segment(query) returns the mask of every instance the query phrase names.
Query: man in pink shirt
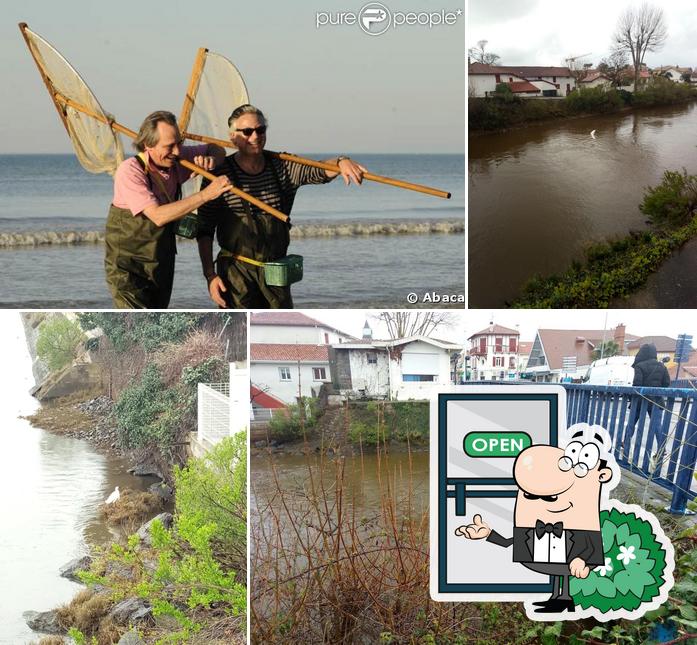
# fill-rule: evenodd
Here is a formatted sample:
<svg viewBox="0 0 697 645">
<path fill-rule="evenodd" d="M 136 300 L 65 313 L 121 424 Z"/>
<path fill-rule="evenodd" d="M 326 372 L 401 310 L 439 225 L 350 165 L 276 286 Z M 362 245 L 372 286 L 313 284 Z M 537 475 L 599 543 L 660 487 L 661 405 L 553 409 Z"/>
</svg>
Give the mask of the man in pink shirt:
<svg viewBox="0 0 697 645">
<path fill-rule="evenodd" d="M 107 281 L 116 308 L 167 308 L 172 291 L 176 249 L 175 231 L 178 220 L 207 202 L 218 197 L 230 188 L 230 180 L 225 176 L 218 177 L 204 189 L 186 198 L 181 199 L 181 184 L 191 177 L 192 172 L 181 165 L 179 159 L 190 161 L 209 171 L 225 159 L 225 150 L 213 145 L 183 146 L 176 119 L 171 112 L 159 111 L 148 115 L 142 125 L 133 146 L 139 151 L 138 156 L 126 160 L 117 169 L 114 179 L 114 196 L 107 220 L 105 269 Z"/>
</svg>

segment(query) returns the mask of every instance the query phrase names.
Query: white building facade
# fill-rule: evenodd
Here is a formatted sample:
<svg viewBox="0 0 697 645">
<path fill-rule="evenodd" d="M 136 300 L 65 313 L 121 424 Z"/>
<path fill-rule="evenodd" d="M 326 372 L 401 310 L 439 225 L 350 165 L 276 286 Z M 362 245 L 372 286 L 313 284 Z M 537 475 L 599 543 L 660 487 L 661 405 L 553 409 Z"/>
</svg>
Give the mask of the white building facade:
<svg viewBox="0 0 697 645">
<path fill-rule="evenodd" d="M 519 331 L 491 323 L 488 327 L 474 334 L 468 338 L 470 348 L 468 353 L 469 359 L 469 380 L 477 381 L 512 380 L 517 378 L 520 369 L 518 353 L 519 349 Z"/>
</svg>

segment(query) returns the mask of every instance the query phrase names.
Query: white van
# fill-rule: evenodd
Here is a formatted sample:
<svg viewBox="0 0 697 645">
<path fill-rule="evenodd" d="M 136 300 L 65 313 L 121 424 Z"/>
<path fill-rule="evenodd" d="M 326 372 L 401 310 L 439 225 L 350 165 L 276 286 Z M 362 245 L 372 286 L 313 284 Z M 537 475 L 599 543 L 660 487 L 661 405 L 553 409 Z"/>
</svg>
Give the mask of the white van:
<svg viewBox="0 0 697 645">
<path fill-rule="evenodd" d="M 613 356 L 594 361 L 588 369 L 586 384 L 597 385 L 632 386 L 634 375 L 634 370 L 631 364 L 635 361 L 635 356 Z"/>
</svg>

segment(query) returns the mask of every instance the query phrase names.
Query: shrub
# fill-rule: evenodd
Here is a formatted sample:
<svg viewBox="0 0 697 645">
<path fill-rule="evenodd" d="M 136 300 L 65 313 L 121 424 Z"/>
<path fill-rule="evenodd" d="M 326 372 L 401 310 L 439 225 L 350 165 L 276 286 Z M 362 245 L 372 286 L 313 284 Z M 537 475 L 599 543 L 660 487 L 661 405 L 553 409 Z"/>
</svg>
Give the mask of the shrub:
<svg viewBox="0 0 697 645">
<path fill-rule="evenodd" d="M 665 171 L 662 182 L 658 186 L 647 188 L 644 198 L 640 206 L 640 211 L 647 215 L 652 223 L 658 225 L 681 226 L 689 222 L 693 217 L 697 208 L 697 175 L 688 175 L 684 168 L 681 174 L 679 171 Z"/>
<path fill-rule="evenodd" d="M 624 106 L 624 102 L 619 94 L 614 90 L 607 90 L 602 87 L 596 87 L 594 88 L 583 88 L 575 91 L 566 96 L 564 100 L 567 107 L 570 113 L 590 112 L 595 113 L 606 113 L 614 111 Z"/>
<path fill-rule="evenodd" d="M 41 359 L 45 361 L 50 371 L 57 371 L 71 363 L 76 356 L 76 351 L 80 343 L 84 340 L 85 336 L 78 323 L 70 320 L 62 315 L 57 315 L 46 320 L 40 324 L 36 348 L 37 354 Z"/>
<path fill-rule="evenodd" d="M 569 585 L 571 594 L 576 604 L 585 609 L 593 607 L 603 612 L 622 609 L 632 611 L 657 597 L 665 582 L 666 556 L 663 545 L 656 539 L 651 524 L 646 520 L 637 516 L 632 512 L 627 513 L 614 508 L 609 511 L 601 510 L 600 517 L 605 565 L 592 570 L 586 579 L 571 578 Z"/>
<path fill-rule="evenodd" d="M 235 567 L 239 570 L 246 571 L 246 544 L 247 508 L 246 498 L 247 454 L 246 433 L 239 433 L 223 440 L 203 458 L 191 460 L 184 469 L 175 469 L 176 511 L 180 518 L 194 517 L 199 524 L 215 524 L 217 528 L 211 540 L 219 561 L 229 568 Z"/>
<path fill-rule="evenodd" d="M 79 314 L 79 319 L 85 331 L 100 327 L 117 352 L 125 352 L 134 345 L 141 346 L 148 352 L 154 351 L 165 343 L 180 341 L 193 329 L 205 320 L 206 314 L 180 313 L 104 313 L 96 312 Z"/>
<path fill-rule="evenodd" d="M 377 423 L 369 423 L 361 421 L 353 421 L 350 423 L 349 436 L 349 440 L 353 443 L 371 447 L 383 442 L 389 441 L 389 430 L 384 424 L 381 428 Z"/>
<path fill-rule="evenodd" d="M 303 397 L 301 401 L 301 405 L 295 404 L 288 405 L 287 408 L 277 415 L 272 417 L 269 425 L 272 438 L 280 442 L 287 442 L 301 439 L 307 431 L 311 430 L 316 424 L 318 414 L 317 405 L 317 400 L 309 397 Z"/>
</svg>

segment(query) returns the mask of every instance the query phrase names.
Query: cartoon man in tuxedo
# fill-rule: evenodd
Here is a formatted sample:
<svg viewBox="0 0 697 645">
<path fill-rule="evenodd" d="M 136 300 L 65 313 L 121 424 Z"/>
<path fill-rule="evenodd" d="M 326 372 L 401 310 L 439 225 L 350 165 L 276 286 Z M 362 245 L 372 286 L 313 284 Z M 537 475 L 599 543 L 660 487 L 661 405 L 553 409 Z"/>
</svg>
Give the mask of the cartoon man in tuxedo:
<svg viewBox="0 0 697 645">
<path fill-rule="evenodd" d="M 505 538 L 489 527 L 479 515 L 475 515 L 472 524 L 458 527 L 454 534 L 474 540 L 484 539 L 501 547 L 513 546 L 513 560 L 536 572 L 552 576 L 553 592 L 549 600 L 533 603 L 538 607 L 534 612 L 543 613 L 573 612 L 576 607 L 569 592 L 569 577 L 587 578 L 591 568 L 605 564 L 599 516 L 602 486 L 612 479 L 613 473 L 608 465 L 605 439 L 587 426 L 574 433 L 565 449 L 543 445 L 534 445 L 522 450 L 514 462 L 513 473 L 518 489 L 515 508 L 513 538 Z"/>
</svg>

